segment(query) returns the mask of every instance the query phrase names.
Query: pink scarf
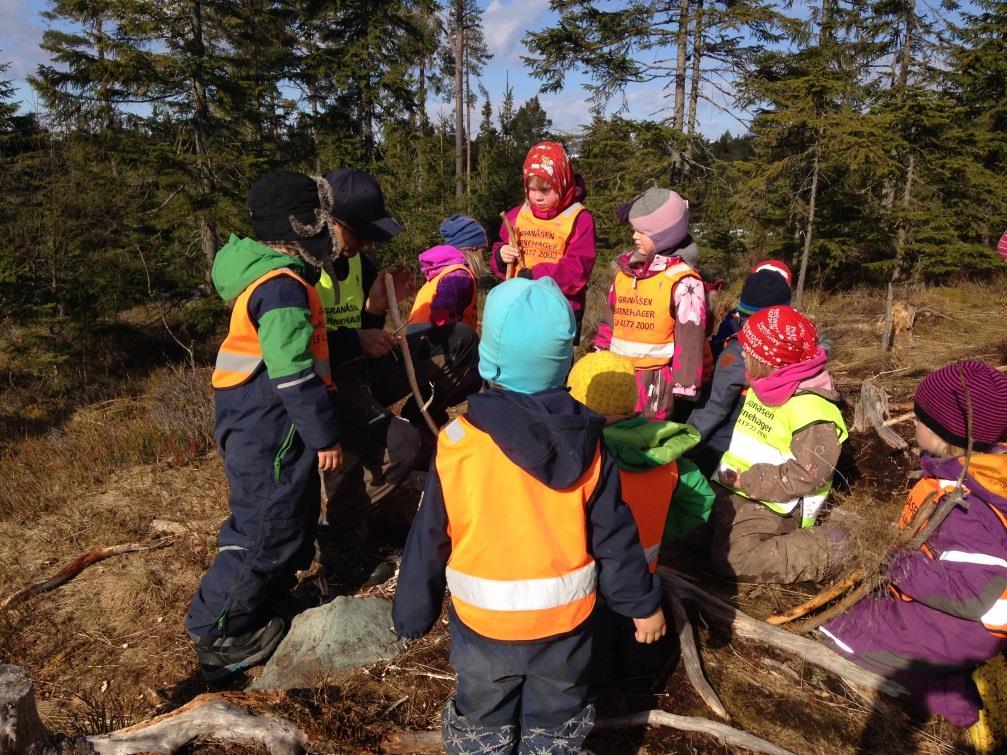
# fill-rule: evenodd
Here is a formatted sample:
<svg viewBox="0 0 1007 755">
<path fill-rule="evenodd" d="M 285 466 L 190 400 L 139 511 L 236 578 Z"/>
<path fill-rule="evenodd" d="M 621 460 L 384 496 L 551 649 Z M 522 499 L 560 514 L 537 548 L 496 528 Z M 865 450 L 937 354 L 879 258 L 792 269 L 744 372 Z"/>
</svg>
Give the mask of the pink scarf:
<svg viewBox="0 0 1007 755">
<path fill-rule="evenodd" d="M 828 358 L 823 348 L 819 346 L 815 355 L 812 359 L 778 369 L 768 377 L 757 379 L 748 378 L 750 384 L 759 400 L 767 406 L 781 406 L 793 396 L 798 389 L 834 390 L 831 378 L 825 368 Z"/>
<path fill-rule="evenodd" d="M 467 265 L 467 261 L 463 253 L 455 247 L 447 245 L 439 245 L 422 252 L 418 257 L 422 273 L 426 280 L 430 280 L 446 268 L 455 265 Z"/>
</svg>

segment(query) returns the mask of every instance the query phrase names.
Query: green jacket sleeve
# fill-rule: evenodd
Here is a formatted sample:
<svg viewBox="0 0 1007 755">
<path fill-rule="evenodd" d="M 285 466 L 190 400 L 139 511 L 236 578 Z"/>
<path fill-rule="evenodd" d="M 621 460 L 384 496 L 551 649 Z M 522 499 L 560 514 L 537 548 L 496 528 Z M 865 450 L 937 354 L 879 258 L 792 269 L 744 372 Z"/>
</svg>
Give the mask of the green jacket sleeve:
<svg viewBox="0 0 1007 755">
<path fill-rule="evenodd" d="M 666 520 L 663 541 L 672 542 L 680 539 L 696 528 L 708 521 L 714 500 L 714 492 L 708 481 L 696 465 L 685 459 L 678 459 L 679 479 Z"/>
</svg>

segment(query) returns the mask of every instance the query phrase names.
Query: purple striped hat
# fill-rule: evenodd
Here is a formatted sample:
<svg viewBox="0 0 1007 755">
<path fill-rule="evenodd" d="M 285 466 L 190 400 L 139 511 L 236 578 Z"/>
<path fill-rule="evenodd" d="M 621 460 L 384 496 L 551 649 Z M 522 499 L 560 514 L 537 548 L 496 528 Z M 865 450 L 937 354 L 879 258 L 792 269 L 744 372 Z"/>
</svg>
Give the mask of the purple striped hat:
<svg viewBox="0 0 1007 755">
<path fill-rule="evenodd" d="M 1007 377 L 986 363 L 973 360 L 963 360 L 950 364 L 928 375 L 917 388 L 914 408 L 917 419 L 948 443 L 964 448 L 968 446 L 967 407 L 971 403 L 973 447 L 979 451 L 986 451 L 1001 442 L 1007 433 Z M 962 374 L 968 387 L 968 398 L 962 384 Z"/>
</svg>

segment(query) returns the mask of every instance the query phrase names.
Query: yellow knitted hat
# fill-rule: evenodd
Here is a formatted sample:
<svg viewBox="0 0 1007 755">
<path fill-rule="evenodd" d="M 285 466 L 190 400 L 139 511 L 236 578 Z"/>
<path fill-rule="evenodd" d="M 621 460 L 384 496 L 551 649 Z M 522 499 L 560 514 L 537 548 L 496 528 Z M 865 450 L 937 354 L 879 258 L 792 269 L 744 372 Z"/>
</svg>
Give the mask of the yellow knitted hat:
<svg viewBox="0 0 1007 755">
<path fill-rule="evenodd" d="M 604 350 L 587 354 L 573 365 L 567 381 L 572 397 L 596 413 L 609 416 L 633 413 L 637 399 L 637 390 L 634 367 L 628 358 Z"/>
</svg>

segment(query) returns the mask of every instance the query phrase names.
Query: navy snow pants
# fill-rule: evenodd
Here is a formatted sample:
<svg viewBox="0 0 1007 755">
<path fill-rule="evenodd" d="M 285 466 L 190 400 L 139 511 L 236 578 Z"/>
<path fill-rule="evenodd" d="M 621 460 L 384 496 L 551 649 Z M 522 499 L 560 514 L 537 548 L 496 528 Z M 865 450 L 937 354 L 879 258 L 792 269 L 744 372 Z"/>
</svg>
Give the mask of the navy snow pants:
<svg viewBox="0 0 1007 755">
<path fill-rule="evenodd" d="M 235 388 L 215 391 L 217 443 L 223 455 L 228 483 L 230 516 L 220 529 L 218 553 L 202 580 L 190 606 L 186 626 L 191 636 L 208 637 L 233 636 L 256 630 L 272 618 L 268 605 L 275 598 L 280 598 L 296 584 L 295 571 L 309 567 L 312 561 L 320 504 L 320 487 L 316 451 L 306 448 L 263 370 L 254 380 Z"/>
<path fill-rule="evenodd" d="M 593 620 L 589 619 L 570 635 L 539 642 L 505 643 L 485 638 L 467 628 L 450 609 L 451 663 L 458 675 L 456 695 L 446 705 L 443 729 L 445 750 L 453 755 L 487 755 L 495 753 L 554 753 L 558 755 L 581 753 L 583 742 L 592 729 L 595 716 L 594 706 L 587 703 L 592 649 Z"/>
</svg>

